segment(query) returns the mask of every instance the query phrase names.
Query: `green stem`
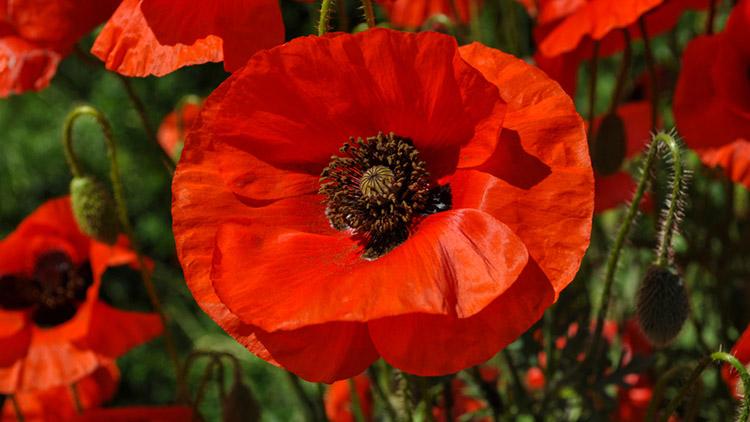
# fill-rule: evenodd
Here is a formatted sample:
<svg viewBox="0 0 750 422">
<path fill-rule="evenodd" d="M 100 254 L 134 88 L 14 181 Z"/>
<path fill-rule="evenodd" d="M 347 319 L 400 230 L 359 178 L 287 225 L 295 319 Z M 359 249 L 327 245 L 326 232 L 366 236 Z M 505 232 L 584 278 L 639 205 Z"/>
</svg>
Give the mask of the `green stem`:
<svg viewBox="0 0 750 422">
<path fill-rule="evenodd" d="M 658 407 L 661 402 L 664 392 L 668 384 L 673 378 L 689 368 L 689 364 L 683 364 L 671 368 L 662 375 L 654 386 L 652 397 L 649 403 L 644 420 L 648 422 L 654 421 L 656 416 Z"/>
<path fill-rule="evenodd" d="M 356 422 L 365 422 L 365 417 L 363 413 L 355 380 L 354 378 L 350 378 L 348 381 L 350 393 L 350 397 L 351 409 L 353 415 Z"/>
<path fill-rule="evenodd" d="M 15 395 L 12 394 L 7 397 L 10 401 L 13 408 L 14 413 L 18 422 L 25 422 L 25 417 L 23 413 L 19 403 L 15 396 Z"/>
<path fill-rule="evenodd" d="M 75 410 L 77 414 L 79 414 L 83 413 L 83 407 L 81 402 L 80 399 L 76 383 L 74 383 L 69 385 L 69 389 L 73 400 Z"/>
<path fill-rule="evenodd" d="M 606 265 L 604 285 L 595 322 L 595 327 L 593 333 L 593 339 L 590 343 L 586 355 L 587 359 L 595 359 L 593 367 L 596 373 L 596 356 L 598 352 L 602 334 L 603 325 L 610 303 L 610 297 L 616 269 L 625 241 L 638 214 L 638 210 L 649 183 L 651 167 L 656 158 L 658 147 L 661 143 L 665 143 L 672 152 L 679 158 L 679 149 L 672 133 L 660 132 L 654 136 L 646 154 L 646 158 L 642 166 L 640 177 L 635 193 L 627 211 L 625 218 L 616 236 L 614 245 L 610 251 Z M 670 207 L 672 218 L 665 222 L 664 227 L 669 237 L 663 239 L 667 246 L 671 239 L 672 226 L 674 222 L 674 215 L 677 205 L 675 200 Z M 673 192 L 679 192 L 679 185 L 683 180 L 675 173 L 673 184 Z M 677 159 L 674 166 L 680 169 L 681 175 L 681 165 Z M 660 246 L 658 257 L 664 253 Z"/>
<path fill-rule="evenodd" d="M 716 10 L 716 0 L 710 0 L 707 19 L 706 24 L 706 35 L 712 35 L 714 32 L 714 25 Z"/>
<path fill-rule="evenodd" d="M 364 13 L 366 21 L 368 28 L 374 28 L 376 25 L 374 10 L 372 0 L 361 0 L 363 9 L 364 9 Z"/>
<path fill-rule="evenodd" d="M 336 4 L 337 5 L 338 27 L 339 32 L 349 32 L 349 15 L 347 11 L 347 7 L 346 0 L 338 0 Z"/>
<path fill-rule="evenodd" d="M 630 36 L 628 29 L 623 29 L 622 31 L 625 43 L 625 48 L 623 52 L 620 68 L 619 70 L 614 92 L 610 103 L 609 114 L 614 114 L 620 101 L 627 79 L 631 62 L 632 54 L 632 50 Z"/>
<path fill-rule="evenodd" d="M 478 367 L 473 367 L 468 372 L 474 381 L 480 388 L 482 394 L 492 409 L 492 421 L 498 421 L 503 409 L 503 405 L 502 400 L 497 390 L 497 386 L 484 380 Z"/>
<path fill-rule="evenodd" d="M 321 36 L 325 35 L 328 32 L 330 19 L 331 9 L 335 0 L 323 0 L 321 4 L 320 14 L 318 28 L 318 35 Z"/>
<path fill-rule="evenodd" d="M 107 156 L 110 168 L 109 176 L 111 181 L 118 219 L 121 228 L 128 239 L 137 258 L 140 274 L 152 306 L 159 316 L 164 328 L 165 347 L 174 365 L 178 390 L 178 396 L 180 400 L 184 399 L 186 391 L 174 338 L 168 327 L 166 315 L 159 299 L 144 257 L 142 253 L 129 220 L 122 181 L 117 161 L 117 154 L 116 144 L 111 126 L 106 117 L 98 110 L 90 106 L 79 106 L 68 115 L 65 121 L 63 143 L 67 162 L 74 176 L 79 177 L 83 174 L 72 145 L 73 139 L 72 132 L 75 121 L 81 116 L 90 116 L 94 118 L 103 133 L 107 148 Z"/>
<path fill-rule="evenodd" d="M 651 130 L 655 131 L 657 127 L 659 97 L 658 79 L 655 60 L 651 46 L 650 38 L 647 29 L 647 25 L 645 16 L 641 16 L 638 21 L 639 27 L 644 43 L 644 53 L 651 84 Z"/>
<path fill-rule="evenodd" d="M 750 375 L 745 367 L 737 358 L 730 354 L 725 352 L 715 352 L 702 359 L 692 372 L 685 383 L 678 392 L 677 396 L 670 401 L 661 416 L 660 421 L 667 422 L 671 416 L 687 396 L 690 391 L 694 388 L 694 384 L 698 381 L 702 373 L 711 361 L 716 361 L 728 363 L 739 373 L 743 386 L 744 392 L 741 406 L 739 410 L 737 421 L 742 422 L 747 422 L 750 415 Z"/>
<path fill-rule="evenodd" d="M 174 173 L 176 165 L 174 160 L 160 145 L 154 129 L 149 119 L 143 102 L 136 92 L 129 78 L 119 74 L 117 74 L 124 88 L 140 119 L 147 136 L 151 142 L 157 149 L 161 160 L 165 168 L 170 175 Z"/>
<path fill-rule="evenodd" d="M 320 412 L 315 404 L 305 392 L 300 380 L 299 377 L 292 373 L 287 371 L 286 373 L 294 392 L 305 407 L 307 415 L 307 420 L 316 421 L 321 420 Z"/>
<path fill-rule="evenodd" d="M 391 401 L 389 395 L 385 391 L 383 387 L 380 382 L 380 378 L 376 369 L 377 361 L 375 364 L 370 366 L 367 371 L 368 376 L 370 380 L 370 383 L 374 390 L 376 394 L 382 402 L 386 412 L 392 421 L 397 421 L 397 412 L 394 407 Z"/>
<path fill-rule="evenodd" d="M 664 266 L 668 264 L 672 241 L 673 234 L 676 230 L 676 216 L 679 206 L 682 184 L 683 186 L 683 172 L 682 165 L 681 150 L 674 136 L 664 133 L 660 133 L 656 135 L 654 143 L 658 139 L 668 148 L 671 154 L 672 168 L 672 178 L 671 182 L 672 188 L 668 198 L 669 206 L 665 217 L 663 221 L 659 237 L 656 266 Z"/>
<path fill-rule="evenodd" d="M 593 53 L 590 61 L 589 84 L 588 122 L 588 139 L 589 147 L 593 142 L 593 130 L 595 115 L 595 109 L 597 81 L 599 54 L 599 48 L 600 46 L 598 41 L 594 41 L 593 46 Z"/>
</svg>

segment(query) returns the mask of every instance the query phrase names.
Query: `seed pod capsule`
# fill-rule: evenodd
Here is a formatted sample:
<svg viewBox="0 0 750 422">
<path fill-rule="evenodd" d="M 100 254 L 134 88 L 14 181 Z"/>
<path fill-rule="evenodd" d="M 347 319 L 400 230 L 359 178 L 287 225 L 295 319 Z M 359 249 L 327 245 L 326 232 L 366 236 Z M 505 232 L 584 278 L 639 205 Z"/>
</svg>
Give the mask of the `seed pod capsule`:
<svg viewBox="0 0 750 422">
<path fill-rule="evenodd" d="M 113 198 L 104 186 L 94 178 L 86 176 L 74 177 L 70 184 L 71 200 L 72 209 L 77 223 L 81 231 L 97 240 L 111 245 L 116 242 L 119 231 L 115 207 Z"/>
<path fill-rule="evenodd" d="M 637 319 L 642 330 L 651 343 L 657 346 L 664 346 L 671 342 L 679 333 L 688 316 L 689 310 L 688 295 L 684 284 L 680 276 L 670 268 L 651 265 L 642 281 L 637 296 Z"/>
</svg>

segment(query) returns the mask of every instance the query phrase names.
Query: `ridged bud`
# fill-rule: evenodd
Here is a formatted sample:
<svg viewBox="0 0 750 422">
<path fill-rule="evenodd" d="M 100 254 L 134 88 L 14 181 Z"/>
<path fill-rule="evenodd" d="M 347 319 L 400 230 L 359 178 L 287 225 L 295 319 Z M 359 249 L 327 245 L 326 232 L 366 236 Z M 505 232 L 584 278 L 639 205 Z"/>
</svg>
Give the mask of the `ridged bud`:
<svg viewBox="0 0 750 422">
<path fill-rule="evenodd" d="M 609 175 L 619 171 L 625 159 L 627 150 L 627 143 L 625 126 L 621 118 L 615 114 L 608 114 L 602 119 L 597 131 L 594 141 L 591 147 L 592 164 L 597 173 L 604 175 Z"/>
<path fill-rule="evenodd" d="M 681 277 L 674 271 L 666 267 L 652 266 L 648 270 L 640 286 L 637 296 L 637 319 L 642 330 L 651 343 L 658 346 L 663 346 L 669 343 L 678 335 L 688 316 L 689 306 L 687 291 Z"/>
<path fill-rule="evenodd" d="M 70 184 L 71 202 L 73 213 L 79 227 L 83 233 L 97 240 L 111 245 L 116 242 L 119 231 L 119 227 L 113 198 L 104 186 L 92 177 L 84 176 L 82 177 L 74 177 Z"/>
<path fill-rule="evenodd" d="M 234 382 L 231 389 L 222 402 L 222 412 L 223 416 L 222 420 L 225 422 L 243 422 L 241 421 L 251 422 L 260 421 L 261 417 L 261 409 L 257 401 L 249 387 L 242 382 Z"/>
</svg>

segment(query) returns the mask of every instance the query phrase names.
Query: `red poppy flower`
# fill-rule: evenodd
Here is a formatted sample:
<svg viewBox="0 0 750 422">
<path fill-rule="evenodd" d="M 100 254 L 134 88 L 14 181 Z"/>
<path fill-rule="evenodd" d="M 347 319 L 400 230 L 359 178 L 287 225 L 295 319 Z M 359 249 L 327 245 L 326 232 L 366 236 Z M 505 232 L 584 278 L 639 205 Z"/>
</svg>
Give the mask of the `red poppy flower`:
<svg viewBox="0 0 750 422">
<path fill-rule="evenodd" d="M 58 422 L 69 421 L 74 418 L 77 413 L 76 405 L 72 394 L 70 385 L 61 385 L 47 389 L 16 393 L 14 397 L 26 422 Z M 120 377 L 116 364 L 111 360 L 105 360 L 100 367 L 88 375 L 76 382 L 74 387 L 80 404 L 83 409 L 96 408 L 108 400 L 115 394 Z M 17 421 L 16 411 L 10 401 L 6 400 L 2 412 L 2 422 Z"/>
<path fill-rule="evenodd" d="M 332 383 L 325 395 L 325 406 L 326 414 L 330 422 L 354 422 L 355 420 L 352 409 L 351 394 L 349 380 L 343 380 Z M 357 375 L 354 380 L 361 410 L 366 421 L 373 421 L 373 400 L 369 378 L 364 375 Z"/>
<path fill-rule="evenodd" d="M 135 261 L 135 256 L 123 238 L 113 247 L 91 240 L 79 231 L 71 211 L 69 197 L 48 201 L 23 221 L 14 232 L 0 242 L 0 367 L 0 393 L 5 394 L 70 385 L 131 348 L 159 334 L 162 328 L 157 315 L 118 310 L 97 299 L 102 275 L 107 267 L 130 264 Z"/>
<path fill-rule="evenodd" d="M 639 101 L 622 104 L 615 113 L 621 118 L 625 128 L 626 140 L 626 159 L 630 159 L 642 152 L 650 139 L 651 105 L 650 101 Z M 600 213 L 614 208 L 630 200 L 636 187 L 636 183 L 627 171 L 619 171 L 610 175 L 601 175 L 595 172 L 595 213 Z M 595 134 L 601 122 L 602 116 L 594 120 Z"/>
<path fill-rule="evenodd" d="M 184 143 L 185 133 L 190 129 L 197 118 L 200 111 L 200 104 L 189 102 L 183 105 L 179 109 L 168 114 L 163 120 L 158 130 L 157 136 L 159 144 L 170 156 L 177 158 L 181 153 Z"/>
<path fill-rule="evenodd" d="M 97 422 L 101 421 L 116 422 L 181 422 L 193 420 L 193 412 L 190 407 L 178 406 L 154 407 L 142 406 L 144 407 L 106 408 L 94 409 L 88 410 L 72 419 L 73 422 Z"/>
<path fill-rule="evenodd" d="M 184 66 L 223 61 L 226 71 L 233 71 L 245 64 L 256 51 L 282 43 L 284 39 L 284 29 L 278 0 L 182 0 L 177 2 L 170 0 L 123 0 L 96 40 L 91 52 L 105 62 L 106 68 L 128 76 L 162 76 Z"/>
<path fill-rule="evenodd" d="M 750 68 L 750 48 L 747 42 L 750 37 L 750 1 L 742 0 L 734 7 L 723 32 L 712 36 L 703 36 L 696 38 L 689 43 L 683 55 L 682 70 L 679 76 L 673 103 L 673 109 L 678 130 L 688 145 L 693 148 L 707 165 L 723 167 L 733 181 L 750 186 L 750 80 L 747 76 Z"/>
<path fill-rule="evenodd" d="M 627 29 L 631 39 L 637 39 L 642 36 L 638 23 L 640 17 L 644 15 L 648 34 L 652 37 L 671 29 L 686 10 L 706 8 L 710 2 L 706 0 L 540 0 L 537 5 L 537 26 L 534 31 L 534 37 L 540 47 L 534 57 L 538 65 L 554 79 L 558 81 L 569 94 L 575 94 L 578 69 L 581 63 L 592 56 L 594 40 L 600 43 L 598 55 L 603 57 L 611 55 L 623 49 L 625 44 L 623 34 L 617 29 Z"/>
<path fill-rule="evenodd" d="M 211 95 L 188 138 L 172 187 L 175 241 L 188 284 L 201 307 L 235 338 L 263 359 L 275 362 L 309 380 L 330 382 L 360 373 L 379 356 L 401 370 L 422 375 L 446 374 L 483 362 L 525 331 L 573 278 L 589 240 L 593 200 L 593 181 L 583 125 L 569 97 L 541 72 L 518 59 L 478 44 L 457 48 L 454 38 L 431 32 L 416 34 L 377 29 L 354 35 L 302 38 L 256 55 Z"/>
<path fill-rule="evenodd" d="M 68 54 L 78 39 L 108 18 L 117 6 L 118 0 L 50 0 L 41 2 L 37 0 L 4 0 L 0 9 L 0 97 L 5 97 L 11 94 L 18 94 L 31 90 L 40 90 L 47 86 L 54 75 L 58 64 L 62 57 Z"/>
<path fill-rule="evenodd" d="M 747 367 L 750 367 L 750 325 L 749 325 L 736 343 L 731 352 L 739 361 Z M 740 380 L 739 375 L 730 364 L 725 364 L 722 368 L 722 376 L 728 387 L 735 397 L 740 398 L 742 397 L 742 384 Z"/>
<path fill-rule="evenodd" d="M 431 17 L 437 15 L 444 15 L 454 19 L 457 12 L 460 23 L 466 23 L 470 20 L 472 7 L 477 7 L 481 4 L 481 0 L 380 0 L 387 13 L 390 21 L 394 26 L 406 28 L 416 28 L 421 26 Z M 455 11 L 452 3 L 455 2 Z"/>
</svg>

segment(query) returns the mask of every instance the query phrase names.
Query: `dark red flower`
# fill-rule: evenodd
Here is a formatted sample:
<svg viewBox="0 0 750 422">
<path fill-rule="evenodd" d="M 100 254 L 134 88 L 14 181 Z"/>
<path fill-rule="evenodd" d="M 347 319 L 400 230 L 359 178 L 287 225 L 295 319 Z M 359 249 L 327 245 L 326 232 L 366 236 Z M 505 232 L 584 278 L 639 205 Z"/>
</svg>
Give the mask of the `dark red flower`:
<svg viewBox="0 0 750 422">
<path fill-rule="evenodd" d="M 343 380 L 332 383 L 325 395 L 325 406 L 326 414 L 330 422 L 354 422 L 355 420 L 352 408 L 351 393 L 349 380 Z M 361 411 L 368 422 L 373 420 L 373 398 L 369 378 L 365 375 L 357 375 L 354 379 Z"/>
<path fill-rule="evenodd" d="M 113 360 L 105 360 L 100 367 L 74 383 L 74 388 L 70 385 L 60 385 L 46 389 L 15 393 L 14 397 L 26 422 L 67 422 L 74 418 L 77 413 L 76 405 L 70 389 L 75 388 L 79 403 L 83 409 L 97 408 L 115 395 L 120 376 L 118 369 Z M 7 422 L 17 421 L 16 411 L 8 398 L 2 409 L 1 422 Z"/>
<path fill-rule="evenodd" d="M 192 102 L 187 102 L 176 110 L 168 114 L 163 120 L 158 130 L 157 137 L 160 145 L 169 155 L 175 158 L 179 157 L 183 147 L 185 135 L 197 118 L 200 111 L 200 104 Z"/>
<path fill-rule="evenodd" d="M 750 48 L 747 42 L 750 37 L 750 1 L 742 0 L 734 8 L 723 32 L 712 36 L 703 36 L 693 39 L 686 48 L 673 102 L 673 109 L 678 130 L 688 146 L 696 150 L 706 165 L 723 167 L 731 179 L 750 188 L 750 77 Z"/>
<path fill-rule="evenodd" d="M 190 407 L 180 406 L 168 406 L 164 407 L 148 406 L 141 407 L 105 408 L 88 410 L 72 419 L 72 422 L 98 422 L 102 421 L 113 422 L 182 422 L 194 420 L 193 411 Z"/>
<path fill-rule="evenodd" d="M 284 28 L 278 0 L 181 0 L 176 2 L 171 0 L 124 0 L 98 36 L 91 52 L 105 62 L 106 68 L 128 76 L 162 76 L 184 66 L 223 61 L 226 71 L 234 71 L 244 64 L 256 51 L 282 43 L 284 39 Z"/>
<path fill-rule="evenodd" d="M 76 42 L 80 38 L 109 17 L 117 6 L 119 0 L 4 0 L 0 5 L 0 97 L 5 97 L 11 94 L 18 94 L 31 90 L 39 90 L 45 88 L 55 74 L 59 61 L 70 52 Z"/>
<path fill-rule="evenodd" d="M 467 23 L 471 18 L 472 7 L 478 8 L 481 3 L 481 0 L 380 0 L 387 13 L 390 21 L 394 26 L 406 28 L 416 28 L 421 26 L 431 17 L 437 15 L 444 15 L 450 18 L 455 18 L 457 13 L 460 22 Z M 452 3 L 455 2 L 455 11 Z"/>
<path fill-rule="evenodd" d="M 209 97 L 189 136 L 172 186 L 175 241 L 188 285 L 201 307 L 237 340 L 261 357 L 283 366 L 309 380 L 330 382 L 359 374 L 379 356 L 401 370 L 422 375 L 448 374 L 484 361 L 525 331 L 573 278 L 589 240 L 593 200 L 593 179 L 582 122 L 568 96 L 541 72 L 518 59 L 475 43 L 459 50 L 453 37 L 430 32 L 413 34 L 377 29 L 353 35 L 302 38 L 256 55 Z M 393 205 L 393 211 L 380 208 L 379 202 Z M 359 178 L 349 182 L 349 170 Z"/>
<path fill-rule="evenodd" d="M 23 221 L 14 232 L 0 242 L 0 349 L 0 393 L 7 394 L 70 385 L 134 347 L 159 334 L 162 328 L 159 318 L 154 314 L 120 311 L 97 299 L 101 278 L 107 267 L 132 264 L 136 261 L 124 238 L 112 247 L 92 240 L 80 232 L 73 218 L 69 200 L 65 197 L 47 202 Z"/>
<path fill-rule="evenodd" d="M 750 367 L 750 325 L 749 325 L 733 347 L 731 352 L 741 363 L 747 367 Z M 743 395 L 742 384 L 740 381 L 739 375 L 730 364 L 725 364 L 722 368 L 722 376 L 728 387 L 735 397 L 739 398 Z"/>
</svg>

